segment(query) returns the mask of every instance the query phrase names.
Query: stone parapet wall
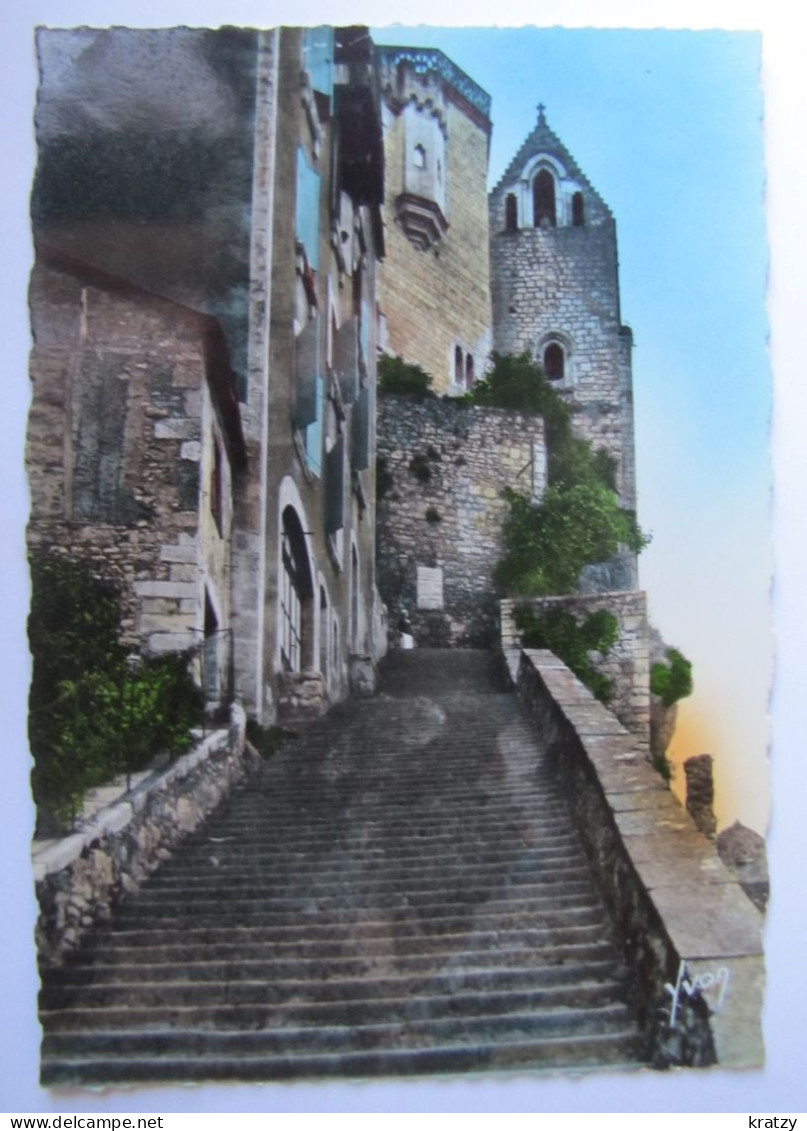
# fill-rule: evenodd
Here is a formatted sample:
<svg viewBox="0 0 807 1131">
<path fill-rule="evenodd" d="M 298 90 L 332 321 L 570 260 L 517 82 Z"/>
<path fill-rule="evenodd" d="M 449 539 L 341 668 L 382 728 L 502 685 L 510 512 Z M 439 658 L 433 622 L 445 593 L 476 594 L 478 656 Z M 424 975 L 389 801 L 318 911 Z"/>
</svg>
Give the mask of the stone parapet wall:
<svg viewBox="0 0 807 1131">
<path fill-rule="evenodd" d="M 252 759 L 257 757 L 245 743 L 246 717 L 241 707 L 233 706 L 230 729 L 211 733 L 190 752 L 164 770 L 156 770 L 118 800 L 100 811 L 82 830 L 60 840 L 34 843 L 33 863 L 40 913 L 36 931 L 40 960 L 59 963 L 93 925 L 108 919 L 117 900 L 134 890 L 168 856 L 185 835 L 193 831 L 221 801 L 232 785 L 246 773 Z"/>
<path fill-rule="evenodd" d="M 718 857 L 714 844 L 697 831 L 690 817 L 645 760 L 634 739 L 551 652 L 524 649 L 518 663 L 518 687 L 563 782 L 569 804 L 617 930 L 636 990 L 636 1006 L 647 1037 L 651 1060 L 655 1066 L 760 1066 L 764 1058 L 761 1017 L 764 971 L 761 916 Z M 507 649 L 512 672 L 515 665 L 514 649 Z"/>
<path fill-rule="evenodd" d="M 576 594 L 558 597 L 507 599 L 500 602 L 500 623 L 502 647 L 506 649 L 521 646 L 520 634 L 515 624 L 514 613 L 518 606 L 529 606 L 538 615 L 559 607 L 570 612 L 580 624 L 591 613 L 603 610 L 610 612 L 617 618 L 619 629 L 618 640 L 606 656 L 590 655 L 597 670 L 612 680 L 612 699 L 609 705 L 614 714 L 639 742 L 644 752 L 649 750 L 650 728 L 650 680 L 646 593 L 642 591 L 619 591 L 596 594 Z"/>
<path fill-rule="evenodd" d="M 544 425 L 541 417 L 502 410 L 467 406 L 448 400 L 383 397 L 379 400 L 378 453 L 391 477 L 391 486 L 378 505 L 378 587 L 389 611 L 391 627 L 396 627 L 402 607 L 407 610 L 417 645 L 427 646 L 484 646 L 495 640 L 497 615 L 494 570 L 502 555 L 502 530 L 510 509 L 503 495 L 506 486 L 536 499 L 542 494 L 546 479 Z"/>
</svg>

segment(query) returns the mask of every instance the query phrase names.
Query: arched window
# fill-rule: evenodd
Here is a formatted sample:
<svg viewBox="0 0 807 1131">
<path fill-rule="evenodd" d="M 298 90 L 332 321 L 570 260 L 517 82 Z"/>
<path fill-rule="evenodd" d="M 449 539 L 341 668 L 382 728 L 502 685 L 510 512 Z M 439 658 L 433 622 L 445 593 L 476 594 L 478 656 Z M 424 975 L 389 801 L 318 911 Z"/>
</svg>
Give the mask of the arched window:
<svg viewBox="0 0 807 1131">
<path fill-rule="evenodd" d="M 474 383 L 474 361 L 473 356 L 469 353 L 466 358 L 465 380 L 466 388 L 471 389 Z"/>
<path fill-rule="evenodd" d="M 426 151 L 423 145 L 419 144 L 414 145 L 413 158 L 413 162 L 415 167 L 419 169 L 426 169 Z"/>
<path fill-rule="evenodd" d="M 293 507 L 287 506 L 283 512 L 280 593 L 280 611 L 281 660 L 284 670 L 300 672 L 311 657 L 312 618 L 313 588 L 305 537 L 299 518 Z"/>
<path fill-rule="evenodd" d="M 455 383 L 459 386 L 461 386 L 463 382 L 463 353 L 461 348 L 458 344 L 455 348 L 454 371 L 454 377 Z"/>
<path fill-rule="evenodd" d="M 543 354 L 543 368 L 546 376 L 549 380 L 556 381 L 564 380 L 565 370 L 565 356 L 562 346 L 558 343 L 553 341 L 548 343 L 545 348 Z"/>
<path fill-rule="evenodd" d="M 572 220 L 573 226 L 584 226 L 584 200 L 583 195 L 580 191 L 573 193 L 572 202 Z"/>
<path fill-rule="evenodd" d="M 506 195 L 505 208 L 505 231 L 514 231 L 518 230 L 518 216 L 517 199 L 515 194 L 511 193 Z"/>
<path fill-rule="evenodd" d="M 541 169 L 534 180 L 533 187 L 534 227 L 556 227 L 555 183 L 553 175 L 547 169 Z"/>
</svg>

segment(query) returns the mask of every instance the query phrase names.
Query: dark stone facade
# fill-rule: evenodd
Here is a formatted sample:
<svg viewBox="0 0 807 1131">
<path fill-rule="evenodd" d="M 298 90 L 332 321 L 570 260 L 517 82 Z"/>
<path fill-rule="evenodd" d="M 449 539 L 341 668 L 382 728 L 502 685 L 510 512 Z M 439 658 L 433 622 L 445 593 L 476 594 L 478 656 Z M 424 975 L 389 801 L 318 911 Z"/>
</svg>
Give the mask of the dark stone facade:
<svg viewBox="0 0 807 1131">
<path fill-rule="evenodd" d="M 545 484 L 544 425 L 540 417 L 500 410 L 472 407 L 448 400 L 384 397 L 379 400 L 378 454 L 391 478 L 390 487 L 379 502 L 377 518 L 378 548 L 378 586 L 394 626 L 405 609 L 418 646 L 486 646 L 495 640 L 498 628 L 497 591 L 493 573 L 502 553 L 502 528 L 510 509 L 502 492 L 508 487 L 537 499 Z M 442 590 L 442 604 L 436 591 L 425 592 L 426 579 Z"/>
</svg>

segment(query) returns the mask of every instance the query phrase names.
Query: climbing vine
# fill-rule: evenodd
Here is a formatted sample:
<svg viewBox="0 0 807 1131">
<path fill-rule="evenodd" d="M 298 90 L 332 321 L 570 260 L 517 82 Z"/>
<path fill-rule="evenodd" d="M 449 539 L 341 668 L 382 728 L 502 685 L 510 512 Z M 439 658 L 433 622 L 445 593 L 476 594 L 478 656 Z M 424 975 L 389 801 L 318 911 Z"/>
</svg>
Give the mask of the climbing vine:
<svg viewBox="0 0 807 1131">
<path fill-rule="evenodd" d="M 538 504 L 510 489 L 505 493 L 511 509 L 504 530 L 504 552 L 496 573 L 497 584 L 513 595 L 565 594 L 575 590 L 584 565 L 605 561 L 615 555 L 622 544 L 638 554 L 650 541 L 638 525 L 634 512 L 621 508 L 615 489 L 615 460 L 604 450 L 594 450 L 588 442 L 573 435 L 570 410 L 553 389 L 543 373 L 527 354 L 517 356 L 494 354 L 492 370 L 468 395 L 472 403 L 542 414 L 544 420 L 548 452 L 548 486 Z"/>
<path fill-rule="evenodd" d="M 120 773 L 141 770 L 159 753 L 174 757 L 190 746 L 192 726 L 201 718 L 202 697 L 189 672 L 189 656 L 174 654 L 144 658 L 128 656 L 118 639 L 120 616 L 115 588 L 93 577 L 85 566 L 61 557 L 37 553 L 31 559 L 32 599 L 28 630 L 33 666 L 29 705 L 29 738 L 34 761 L 32 788 L 37 805 L 63 823 L 74 819 L 86 791 Z"/>
</svg>

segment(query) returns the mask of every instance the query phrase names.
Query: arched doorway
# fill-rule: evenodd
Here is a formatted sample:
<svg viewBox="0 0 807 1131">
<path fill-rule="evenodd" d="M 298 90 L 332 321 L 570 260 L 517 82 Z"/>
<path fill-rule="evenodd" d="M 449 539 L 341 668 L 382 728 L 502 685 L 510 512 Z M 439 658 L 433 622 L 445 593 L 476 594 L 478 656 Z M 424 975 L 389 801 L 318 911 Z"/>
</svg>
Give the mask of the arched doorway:
<svg viewBox="0 0 807 1131">
<path fill-rule="evenodd" d="M 298 515 L 292 506 L 286 506 L 282 516 L 282 540 L 279 613 L 280 619 L 280 641 L 281 663 L 285 671 L 299 672 L 312 666 L 313 621 L 313 585 L 305 535 Z"/>
</svg>

